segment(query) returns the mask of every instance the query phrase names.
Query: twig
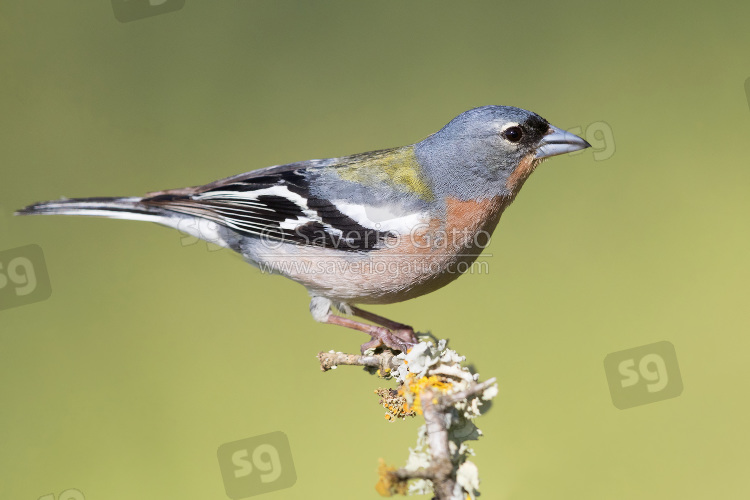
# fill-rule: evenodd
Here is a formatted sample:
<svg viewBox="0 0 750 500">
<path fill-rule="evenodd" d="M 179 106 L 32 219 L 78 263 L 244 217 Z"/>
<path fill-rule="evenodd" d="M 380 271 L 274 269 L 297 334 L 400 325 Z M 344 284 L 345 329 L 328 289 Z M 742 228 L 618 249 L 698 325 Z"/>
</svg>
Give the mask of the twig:
<svg viewBox="0 0 750 500">
<path fill-rule="evenodd" d="M 482 383 L 478 383 L 473 385 L 468 389 L 451 394 L 443 396 L 439 398 L 438 406 L 439 410 L 443 411 L 448 407 L 462 400 L 468 399 L 471 397 L 476 396 L 482 393 L 487 389 L 496 384 L 497 380 L 493 377 Z"/>
<path fill-rule="evenodd" d="M 452 498 L 455 487 L 455 475 L 449 447 L 448 431 L 444 412 L 441 408 L 440 398 L 435 398 L 433 391 L 425 391 L 421 397 L 422 405 L 431 457 L 432 481 L 435 490 L 435 494 L 438 500 L 447 500 Z M 434 398 L 438 401 L 433 402 Z"/>
<path fill-rule="evenodd" d="M 383 375 L 397 367 L 395 360 L 395 355 L 390 351 L 385 351 L 379 354 L 365 355 L 345 354 L 345 353 L 329 351 L 330 352 L 320 352 L 317 356 L 320 362 L 321 368 L 324 372 L 335 368 L 340 365 L 347 365 L 371 367 L 380 369 Z"/>
<path fill-rule="evenodd" d="M 359 355 L 334 352 L 319 352 L 318 357 L 322 371 L 334 369 L 340 365 L 362 366 L 370 369 L 377 368 L 380 376 L 387 377 L 394 374 L 399 381 L 399 390 L 383 389 L 376 391 L 382 396 L 390 393 L 394 397 L 382 404 L 390 410 L 389 420 L 422 413 L 425 421 L 422 445 L 411 451 L 409 466 L 397 469 L 381 465 L 381 479 L 376 488 L 384 497 L 396 493 L 425 493 L 418 488 L 407 487 L 407 481 L 414 480 L 431 483 L 436 500 L 464 500 L 469 495 L 473 498 L 477 495 L 478 479 L 475 466 L 465 459 L 470 451 L 461 443 L 467 439 L 475 439 L 480 433 L 472 423 L 473 437 L 459 435 L 456 427 L 476 418 L 481 401 L 491 399 L 497 391 L 489 391 L 496 383 L 495 377 L 478 384 L 476 376 L 459 364 L 464 358 L 445 347 L 445 341 L 439 341 L 437 348 L 432 342 L 422 342 L 407 355 L 398 355 L 387 349 L 375 354 Z M 459 481 L 460 471 L 464 472 L 463 479 Z M 452 452 L 451 441 L 455 443 Z M 416 460 L 411 461 L 416 452 Z"/>
</svg>

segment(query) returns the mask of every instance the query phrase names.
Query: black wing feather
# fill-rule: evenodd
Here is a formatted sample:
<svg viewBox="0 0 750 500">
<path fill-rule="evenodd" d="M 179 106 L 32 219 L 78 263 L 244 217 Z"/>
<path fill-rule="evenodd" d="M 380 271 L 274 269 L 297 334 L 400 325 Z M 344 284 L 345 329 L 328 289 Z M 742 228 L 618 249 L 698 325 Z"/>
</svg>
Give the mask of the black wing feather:
<svg viewBox="0 0 750 500">
<path fill-rule="evenodd" d="M 309 168 L 297 164 L 290 164 L 234 176 L 202 186 L 154 193 L 143 199 L 142 203 L 211 220 L 245 236 L 269 238 L 304 245 L 360 251 L 366 251 L 381 247 L 386 239 L 395 235 L 366 227 L 342 213 L 332 202 L 310 195 Z M 274 193 L 262 192 L 276 186 L 285 188 Z M 283 195 L 284 191 L 291 193 L 289 197 Z M 304 207 L 295 195 L 302 198 Z"/>
</svg>

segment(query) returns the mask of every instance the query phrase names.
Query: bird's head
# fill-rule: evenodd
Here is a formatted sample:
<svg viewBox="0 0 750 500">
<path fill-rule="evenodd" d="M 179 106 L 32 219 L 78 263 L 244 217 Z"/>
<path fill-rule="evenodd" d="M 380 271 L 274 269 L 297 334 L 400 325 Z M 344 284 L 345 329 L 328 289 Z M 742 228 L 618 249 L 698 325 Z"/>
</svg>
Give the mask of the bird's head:
<svg viewBox="0 0 750 500">
<path fill-rule="evenodd" d="M 590 144 L 580 137 L 553 126 L 539 115 L 523 109 L 506 106 L 484 106 L 464 112 L 455 118 L 439 131 L 416 145 L 416 152 L 420 162 L 431 171 L 431 177 L 437 181 L 435 188 L 446 193 L 457 190 L 466 198 L 475 197 L 479 191 L 486 196 L 501 194 L 515 195 L 536 166 L 549 157 L 588 148 Z"/>
</svg>

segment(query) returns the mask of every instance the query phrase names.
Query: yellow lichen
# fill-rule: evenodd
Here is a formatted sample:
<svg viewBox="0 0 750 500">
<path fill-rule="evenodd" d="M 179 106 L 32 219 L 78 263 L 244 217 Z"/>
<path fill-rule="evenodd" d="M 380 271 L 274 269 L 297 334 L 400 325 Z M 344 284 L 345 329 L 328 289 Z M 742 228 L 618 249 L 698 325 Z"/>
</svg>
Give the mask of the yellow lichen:
<svg viewBox="0 0 750 500">
<path fill-rule="evenodd" d="M 398 394 L 404 397 L 405 403 L 405 408 L 418 414 L 422 415 L 421 400 L 420 394 L 428 389 L 433 389 L 441 392 L 445 392 L 451 389 L 452 384 L 444 378 L 434 375 L 428 377 L 426 376 L 417 379 L 414 374 L 410 373 L 406 376 L 404 384 L 398 389 Z M 433 397 L 433 404 L 437 403 L 437 399 Z M 411 401 L 411 405 L 407 404 Z"/>
<path fill-rule="evenodd" d="M 386 465 L 385 461 L 381 458 L 379 460 L 378 473 L 379 479 L 375 486 L 375 490 L 383 497 L 390 497 L 396 494 L 405 495 L 407 491 L 407 481 L 399 480 L 394 473 L 397 468 Z"/>
<path fill-rule="evenodd" d="M 379 403 L 388 411 L 385 416 L 386 420 L 392 422 L 399 418 L 403 419 L 409 416 L 415 416 L 416 414 L 408 405 L 406 400 L 397 390 L 381 388 L 373 391 L 381 397 Z"/>
</svg>

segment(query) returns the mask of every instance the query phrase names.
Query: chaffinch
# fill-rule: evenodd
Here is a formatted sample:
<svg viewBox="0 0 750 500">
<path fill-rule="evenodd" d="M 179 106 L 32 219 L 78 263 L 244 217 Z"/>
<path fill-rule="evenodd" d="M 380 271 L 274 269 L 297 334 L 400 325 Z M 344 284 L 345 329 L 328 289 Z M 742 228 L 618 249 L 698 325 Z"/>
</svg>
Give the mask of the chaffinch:
<svg viewBox="0 0 750 500">
<path fill-rule="evenodd" d="M 85 215 L 156 222 L 233 250 L 265 272 L 281 274 L 305 286 L 312 297 L 310 308 L 314 320 L 356 329 L 369 334 L 372 340 L 362 345 L 362 351 L 383 345 L 403 352 L 417 341 L 413 328 L 357 308 L 354 304 L 387 304 L 407 300 L 439 289 L 467 271 L 487 243 L 504 210 L 511 204 L 527 178 L 545 158 L 590 147 L 584 139 L 552 126 L 538 114 L 514 107 L 484 106 L 462 113 L 436 133 L 413 145 L 335 158 L 300 162 L 250 171 L 201 186 L 154 192 L 141 197 L 67 199 L 38 203 L 16 212 L 20 215 L 37 214 Z M 354 320 L 349 315 L 357 316 L 376 325 Z"/>
</svg>

